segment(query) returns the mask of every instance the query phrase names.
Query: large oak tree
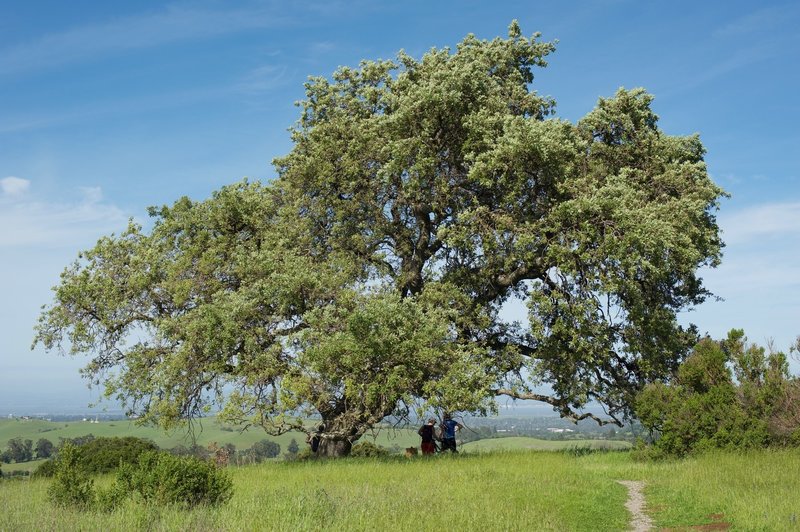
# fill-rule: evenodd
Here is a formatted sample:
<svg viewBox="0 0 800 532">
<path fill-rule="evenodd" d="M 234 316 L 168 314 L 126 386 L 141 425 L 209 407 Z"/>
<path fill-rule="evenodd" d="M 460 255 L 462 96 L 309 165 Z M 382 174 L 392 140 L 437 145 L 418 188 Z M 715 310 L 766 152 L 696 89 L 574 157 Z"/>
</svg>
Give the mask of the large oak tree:
<svg viewBox="0 0 800 532">
<path fill-rule="evenodd" d="M 94 356 L 84 372 L 143 418 L 169 424 L 204 413 L 214 402 L 224 406 L 224 415 L 277 433 L 293 429 L 315 431 L 301 421 L 313 415 L 322 418 L 322 454 L 347 455 L 351 444 L 382 419 L 428 408 L 486 412 L 498 396 L 545 401 L 566 417 L 619 423 L 631 415 L 632 398 L 645 384 L 672 373 L 697 339 L 695 330 L 678 325 L 676 313 L 701 302 L 709 295 L 697 274 L 700 267 L 718 265 L 722 245 L 714 214 L 723 193 L 708 177 L 698 136 L 669 136 L 658 128 L 650 97 L 643 89 L 619 90 L 575 124 L 553 117 L 555 102 L 533 91 L 533 69 L 543 66 L 554 45 L 523 36 L 514 22 L 507 39 L 481 40 L 468 35 L 454 51 L 433 49 L 418 60 L 402 52 L 395 61 L 368 61 L 307 82 L 291 153 L 275 161 L 278 176 L 267 185 L 245 182 L 225 187 L 203 202 L 181 199 L 172 206 L 150 210 L 156 221 L 148 232 L 133 223 L 123 234 L 102 239 L 64 272 L 53 303 L 42 313 L 35 342 Z M 528 314 L 511 323 L 502 309 L 511 301 L 523 302 Z M 593 402 L 604 412 L 585 410 Z"/>
</svg>

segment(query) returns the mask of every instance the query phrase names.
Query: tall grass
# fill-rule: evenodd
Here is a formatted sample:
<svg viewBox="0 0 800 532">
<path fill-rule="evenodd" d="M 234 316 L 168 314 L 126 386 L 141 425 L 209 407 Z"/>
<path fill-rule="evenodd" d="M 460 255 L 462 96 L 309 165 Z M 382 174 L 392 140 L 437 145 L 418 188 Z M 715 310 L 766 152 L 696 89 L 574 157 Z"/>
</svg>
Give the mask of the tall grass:
<svg viewBox="0 0 800 532">
<path fill-rule="evenodd" d="M 215 509 L 203 508 L 191 511 L 169 508 L 148 507 L 131 501 L 109 514 L 57 510 L 46 499 L 46 480 L 0 483 L 0 498 L 6 507 L 0 517 L 0 529 L 102 530 L 106 529 L 209 530 L 452 530 L 572 530 L 623 529 L 628 519 L 624 509 L 625 489 L 614 482 L 597 475 L 586 477 L 570 456 L 554 453 L 518 453 L 423 458 L 356 459 L 291 463 L 272 463 L 232 469 L 234 496 L 228 504 Z"/>
<path fill-rule="evenodd" d="M 0 481 L 0 530 L 444 530 L 627 530 L 629 516 L 624 508 L 627 492 L 616 480 L 644 480 L 648 509 L 657 527 L 679 528 L 725 521 L 734 530 L 800 530 L 800 476 L 800 450 L 743 453 L 718 453 L 684 460 L 653 463 L 634 462 L 628 452 L 594 452 L 590 453 L 509 451 L 427 457 L 298 462 L 276 462 L 231 469 L 235 496 L 224 506 L 186 511 L 178 508 L 149 506 L 130 500 L 111 513 L 84 513 L 55 508 L 47 499 L 46 491 L 49 480 Z"/>
<path fill-rule="evenodd" d="M 659 523 L 669 526 L 690 522 L 696 524 L 720 521 L 732 524 L 735 530 L 800 530 L 800 450 L 783 450 L 778 451 L 753 451 L 745 453 L 713 453 L 681 462 L 673 462 L 654 467 L 646 494 L 653 502 L 653 515 Z"/>
</svg>

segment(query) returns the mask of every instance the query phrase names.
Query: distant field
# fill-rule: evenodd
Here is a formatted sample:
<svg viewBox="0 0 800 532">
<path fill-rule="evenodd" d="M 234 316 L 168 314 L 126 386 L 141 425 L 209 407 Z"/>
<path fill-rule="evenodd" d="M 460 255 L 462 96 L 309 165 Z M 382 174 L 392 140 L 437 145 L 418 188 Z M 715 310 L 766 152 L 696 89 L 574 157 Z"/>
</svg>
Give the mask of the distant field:
<svg viewBox="0 0 800 532">
<path fill-rule="evenodd" d="M 560 450 L 578 448 L 584 448 L 606 450 L 617 450 L 628 449 L 632 446 L 629 442 L 608 440 L 545 440 L 527 437 L 505 437 L 480 440 L 464 444 L 461 448 L 464 452 L 480 452 L 500 450 L 517 450 L 521 449 L 532 450 Z"/>
<path fill-rule="evenodd" d="M 137 426 L 133 421 L 122 420 L 94 423 L 78 421 L 74 422 L 52 422 L 35 420 L 0 420 L 0 449 L 5 449 L 9 438 L 20 437 L 35 442 L 40 438 L 45 438 L 57 445 L 60 438 L 72 438 L 92 434 L 97 437 L 118 437 L 133 436 L 152 440 L 161 448 L 168 449 L 180 445 L 190 446 L 193 441 L 185 429 L 167 433 L 158 428 Z M 481 440 L 465 444 L 460 448 L 465 452 L 483 452 L 493 450 L 512 450 L 519 449 L 542 450 L 558 450 L 577 447 L 600 449 L 618 449 L 631 447 L 627 442 L 599 440 L 547 440 L 525 437 L 509 437 Z M 238 449 L 247 449 L 259 440 L 266 439 L 277 442 L 284 453 L 293 437 L 303 449 L 306 435 L 299 433 L 290 433 L 274 437 L 255 427 L 245 432 L 223 430 L 223 426 L 214 418 L 207 418 L 196 424 L 194 437 L 199 445 L 206 446 L 213 441 L 220 445 L 231 443 Z M 364 437 L 360 441 L 369 441 L 385 447 L 402 449 L 419 445 L 420 440 L 415 429 L 399 429 L 383 428 Z M 18 470 L 33 471 L 40 461 L 35 462 L 4 464 L 2 469 L 7 472 Z"/>
<path fill-rule="evenodd" d="M 92 434 L 97 437 L 122 437 L 131 436 L 150 439 L 162 448 L 167 449 L 180 445 L 188 446 L 192 444 L 192 436 L 184 429 L 167 433 L 158 428 L 137 426 L 134 422 L 126 420 L 109 421 L 97 423 L 83 422 L 50 422 L 42 420 L 14 420 L 2 419 L 0 423 L 0 450 L 5 449 L 9 439 L 19 437 L 32 440 L 34 445 L 38 439 L 45 438 L 57 445 L 60 438 L 72 438 Z M 205 446 L 212 442 L 222 445 L 232 443 L 239 449 L 247 449 L 256 442 L 265 439 L 277 442 L 284 453 L 293 438 L 303 448 L 305 444 L 305 433 L 290 433 L 275 437 L 267 435 L 263 430 L 255 427 L 243 432 L 223 430 L 223 426 L 214 418 L 207 418 L 195 423 L 194 434 L 197 444 Z M 401 448 L 418 445 L 419 439 L 415 430 L 382 428 L 375 435 L 369 434 L 363 437 L 361 441 L 368 441 L 390 448 L 394 446 Z M 30 463 L 12 464 L 3 464 L 3 470 L 7 472 L 14 470 L 30 470 Z"/>
<path fill-rule="evenodd" d="M 643 480 L 648 511 L 657 529 L 691 530 L 796 530 L 800 524 L 800 476 L 800 450 L 713 454 L 688 459 L 649 463 L 634 462 L 628 452 L 574 454 L 517 450 L 412 458 L 358 459 L 300 462 L 271 462 L 258 465 L 229 468 L 234 484 L 234 498 L 225 506 L 187 511 L 176 508 L 149 507 L 133 500 L 111 513 L 81 512 L 56 508 L 46 498 L 50 479 L 0 481 L 0 530 L 425 530 L 616 531 L 628 529 L 627 491 L 617 480 Z"/>
<path fill-rule="evenodd" d="M 2 464 L 2 471 L 5 473 L 9 473 L 13 471 L 23 471 L 32 472 L 36 470 L 41 463 L 47 461 L 47 459 L 40 459 L 26 462 L 18 463 Z"/>
</svg>

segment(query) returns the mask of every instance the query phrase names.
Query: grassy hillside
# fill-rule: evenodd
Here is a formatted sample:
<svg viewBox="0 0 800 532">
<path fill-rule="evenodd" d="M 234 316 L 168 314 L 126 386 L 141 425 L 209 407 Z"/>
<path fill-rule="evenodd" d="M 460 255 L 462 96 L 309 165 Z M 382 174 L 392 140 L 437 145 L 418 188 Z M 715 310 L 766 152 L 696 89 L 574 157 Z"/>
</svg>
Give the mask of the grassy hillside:
<svg viewBox="0 0 800 532">
<path fill-rule="evenodd" d="M 4 449 L 9 439 L 16 437 L 33 440 L 34 444 L 40 438 L 46 438 L 58 445 L 59 438 L 73 438 L 90 434 L 95 436 L 118 437 L 133 436 L 153 440 L 159 447 L 167 449 L 180 445 L 189 446 L 193 439 L 186 428 L 167 433 L 158 428 L 140 426 L 131 421 L 121 420 L 96 423 L 82 422 L 50 422 L 42 420 L 5 420 L 0 420 L 0 449 Z M 254 427 L 244 432 L 227 430 L 214 418 L 205 418 L 197 422 L 194 427 L 194 436 L 199 445 L 205 446 L 212 442 L 216 442 L 221 445 L 232 443 L 239 449 L 249 448 L 257 441 L 268 439 L 279 443 L 284 452 L 293 437 L 303 447 L 305 435 L 300 433 L 290 433 L 275 437 L 269 436 L 261 429 Z M 414 430 L 396 430 L 385 428 L 376 432 L 376 436 L 368 435 L 362 439 L 387 447 L 397 445 L 402 448 L 418 444 L 419 438 Z"/>
<path fill-rule="evenodd" d="M 35 460 L 18 463 L 13 463 L 7 464 L 5 463 L 1 464 L 3 473 L 6 474 L 16 471 L 25 471 L 31 473 L 33 473 L 42 463 L 47 461 L 47 459 L 37 459 Z"/>
<path fill-rule="evenodd" d="M 547 450 L 552 451 L 578 448 L 579 449 L 618 450 L 627 449 L 631 447 L 630 443 L 622 441 L 600 440 L 545 440 L 527 437 L 509 437 L 505 438 L 496 438 L 480 440 L 464 444 L 460 449 L 464 452 L 481 452 L 503 450 Z"/>
<path fill-rule="evenodd" d="M 737 530 L 791 530 L 800 527 L 800 504 L 796 496 L 800 487 L 800 451 L 757 451 L 745 454 L 719 453 L 684 460 L 653 463 L 635 463 L 628 453 L 600 453 L 578 456 L 569 453 L 502 451 L 405 459 L 400 456 L 382 460 L 353 459 L 296 463 L 279 462 L 229 469 L 236 490 L 232 501 L 221 507 L 186 511 L 175 508 L 148 507 L 131 500 L 112 513 L 84 513 L 54 508 L 47 499 L 48 480 L 0 481 L 0 530 L 195 530 L 515 530 L 626 530 L 629 518 L 624 506 L 627 493 L 617 480 L 644 480 L 648 508 L 657 528 L 686 529 L 700 524 Z"/>
</svg>

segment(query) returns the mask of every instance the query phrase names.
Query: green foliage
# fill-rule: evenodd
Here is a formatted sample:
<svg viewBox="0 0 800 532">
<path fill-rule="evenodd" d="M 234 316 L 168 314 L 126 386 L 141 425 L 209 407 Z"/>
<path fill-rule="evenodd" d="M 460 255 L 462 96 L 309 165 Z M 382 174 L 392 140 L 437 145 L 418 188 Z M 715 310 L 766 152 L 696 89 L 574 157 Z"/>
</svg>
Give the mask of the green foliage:
<svg viewBox="0 0 800 532">
<path fill-rule="evenodd" d="M 140 455 L 144 452 L 158 450 L 157 446 L 151 441 L 133 437 L 99 437 L 79 447 L 80 460 L 86 471 L 92 474 L 97 474 L 111 472 L 123 464 L 131 464 L 137 462 Z"/>
<path fill-rule="evenodd" d="M 95 492 L 92 480 L 82 467 L 79 449 L 68 442 L 60 449 L 58 457 L 55 462 L 55 470 L 52 482 L 47 490 L 50 500 L 59 506 L 72 507 L 83 509 L 90 508 L 95 502 Z"/>
<path fill-rule="evenodd" d="M 299 451 L 299 446 L 296 440 L 293 438 L 287 447 L 287 452 L 291 454 L 297 454 Z"/>
<path fill-rule="evenodd" d="M 179 504 L 187 507 L 201 505 L 216 505 L 226 502 L 232 495 L 232 481 L 228 475 L 209 461 L 187 456 L 177 456 L 163 452 L 148 451 L 141 454 L 136 465 L 124 464 L 119 470 L 117 476 L 118 490 L 127 493 L 137 493 L 145 502 L 157 504 Z"/>
<path fill-rule="evenodd" d="M 270 440 L 264 439 L 254 444 L 249 450 L 249 454 L 257 463 L 265 459 L 269 459 L 274 458 L 280 455 L 280 445 Z M 297 447 L 296 440 L 291 440 L 295 443 L 295 447 Z"/>
<path fill-rule="evenodd" d="M 694 452 L 716 449 L 746 449 L 791 443 L 793 435 L 800 426 L 800 397 L 797 379 L 789 377 L 785 354 L 779 352 L 767 354 L 764 348 L 747 344 L 742 330 L 732 330 L 725 341 L 717 342 L 707 337 L 699 342 L 692 353 L 679 367 L 674 382 L 668 383 L 658 382 L 648 385 L 637 397 L 636 414 L 655 439 L 653 451 L 638 446 L 637 456 L 644 457 L 680 456 Z"/>
<path fill-rule="evenodd" d="M 294 454 L 287 453 L 285 457 L 287 461 L 304 461 L 317 459 L 318 455 L 312 451 L 310 447 L 307 447 Z"/>
<path fill-rule="evenodd" d="M 94 508 L 102 512 L 108 512 L 112 511 L 122 504 L 130 495 L 126 486 L 119 482 L 115 482 L 106 488 L 100 488 L 96 490 L 95 500 L 95 504 Z"/>
<path fill-rule="evenodd" d="M 36 443 L 35 447 L 36 459 L 48 458 L 52 455 L 55 449 L 53 443 L 49 440 L 44 438 L 40 438 Z"/>
<path fill-rule="evenodd" d="M 134 437 L 95 437 L 81 439 L 86 442 L 78 446 L 71 440 L 62 444 L 61 449 L 69 445 L 76 456 L 82 470 L 88 474 L 99 474 L 111 472 L 118 468 L 122 464 L 129 464 L 136 463 L 140 454 L 146 451 L 151 451 L 159 449 L 152 441 Z M 41 464 L 35 471 L 35 476 L 42 477 L 52 476 L 56 471 L 55 461 L 51 460 Z"/>
<path fill-rule="evenodd" d="M 380 457 L 389 455 L 389 450 L 381 446 L 369 441 L 361 441 L 352 447 L 350 455 L 356 457 Z"/>
<path fill-rule="evenodd" d="M 48 492 L 50 498 L 56 505 L 88 509 L 112 510 L 130 495 L 137 494 L 146 502 L 160 505 L 177 504 L 188 507 L 202 504 L 213 505 L 225 502 L 232 494 L 231 479 L 211 462 L 191 457 L 178 457 L 167 453 L 148 450 L 139 453 L 136 463 L 120 461 L 117 471 L 116 482 L 106 489 L 95 490 L 93 480 L 84 465 L 85 457 L 79 448 L 67 442 L 60 450 L 55 462 L 55 471 Z"/>
<path fill-rule="evenodd" d="M 3 452 L 2 459 L 5 463 L 16 462 L 25 462 L 33 460 L 33 440 L 17 437 L 9 440 L 7 445 L 7 449 Z"/>
<path fill-rule="evenodd" d="M 619 90 L 576 123 L 550 118 L 556 102 L 533 91 L 534 69 L 543 67 L 555 44 L 524 36 L 514 22 L 506 38 L 487 41 L 469 35 L 454 49 L 432 49 L 417 60 L 401 51 L 395 61 L 366 61 L 308 81 L 290 153 L 274 162 L 278 176 L 267 185 L 243 182 L 221 188 L 204 202 L 181 198 L 172 205 L 149 209 L 154 221 L 149 232 L 133 222 L 121 235 L 102 238 L 63 272 L 52 305 L 43 310 L 34 341 L 47 348 L 94 355 L 83 373 L 104 383 L 106 396 L 123 401 L 144 422 L 155 421 L 168 428 L 223 404 L 226 421 L 259 424 L 272 434 L 311 431 L 297 419 L 322 419 L 320 455 L 338 456 L 386 416 L 409 417 L 414 409 L 489 412 L 495 395 L 542 400 L 574 419 L 590 401 L 600 402 L 617 424 L 629 414 L 634 394 L 645 384 L 670 374 L 696 341 L 696 330 L 679 326 L 675 314 L 708 296 L 696 270 L 719 263 L 721 243 L 714 213 L 723 191 L 708 178 L 698 137 L 673 137 L 659 130 L 650 95 L 641 89 Z M 505 321 L 499 311 L 512 296 L 525 301 L 531 327 Z M 534 393 L 533 386 L 548 384 L 553 394 Z"/>
<path fill-rule="evenodd" d="M 39 464 L 37 468 L 33 471 L 32 476 L 35 477 L 50 477 L 54 476 L 56 472 L 57 462 L 56 458 L 52 458 L 48 460 Z"/>
</svg>

